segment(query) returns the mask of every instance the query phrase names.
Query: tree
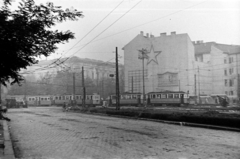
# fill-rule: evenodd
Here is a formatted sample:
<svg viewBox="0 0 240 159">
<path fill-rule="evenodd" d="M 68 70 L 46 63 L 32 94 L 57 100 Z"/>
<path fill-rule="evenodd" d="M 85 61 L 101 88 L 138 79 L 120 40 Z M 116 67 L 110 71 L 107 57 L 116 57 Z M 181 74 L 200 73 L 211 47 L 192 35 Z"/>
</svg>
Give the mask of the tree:
<svg viewBox="0 0 240 159">
<path fill-rule="evenodd" d="M 57 48 L 57 44 L 66 42 L 70 39 L 74 39 L 74 34 L 68 30 L 64 32 L 51 29 L 57 23 L 62 22 L 68 20 L 76 20 L 84 15 L 82 13 L 76 10 L 70 10 L 68 9 L 64 10 L 59 6 L 54 6 L 54 4 L 50 2 L 46 3 L 46 5 L 41 4 L 39 5 L 35 4 L 34 0 L 22 0 L 17 9 L 13 11 L 10 10 L 11 0 L 4 0 L 4 5 L 0 9 L 0 44 L 1 48 L 0 69 L 0 83 L 6 86 L 6 82 L 19 83 L 24 79 L 19 73 L 20 70 L 25 68 L 30 65 L 38 63 L 36 57 L 43 55 L 48 56 L 52 53 L 54 53 Z"/>
</svg>

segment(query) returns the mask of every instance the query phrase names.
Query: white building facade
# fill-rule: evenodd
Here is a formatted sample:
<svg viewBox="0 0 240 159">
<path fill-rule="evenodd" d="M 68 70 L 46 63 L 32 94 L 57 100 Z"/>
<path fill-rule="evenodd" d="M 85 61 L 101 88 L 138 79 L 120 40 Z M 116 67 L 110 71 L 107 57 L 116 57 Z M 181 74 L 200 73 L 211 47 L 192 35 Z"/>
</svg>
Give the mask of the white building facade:
<svg viewBox="0 0 240 159">
<path fill-rule="evenodd" d="M 237 46 L 218 44 L 214 42 L 204 43 L 202 41 L 192 42 L 188 34 L 176 34 L 176 32 L 171 32 L 171 34 L 162 33 L 157 37 L 140 32 L 136 37 L 123 47 L 124 53 L 125 86 L 125 92 L 142 93 L 168 91 L 183 91 L 189 94 L 189 96 L 196 96 L 216 94 L 225 94 L 237 99 L 239 96 L 239 77 L 240 67 L 239 63 L 240 53 L 240 46 Z"/>
</svg>

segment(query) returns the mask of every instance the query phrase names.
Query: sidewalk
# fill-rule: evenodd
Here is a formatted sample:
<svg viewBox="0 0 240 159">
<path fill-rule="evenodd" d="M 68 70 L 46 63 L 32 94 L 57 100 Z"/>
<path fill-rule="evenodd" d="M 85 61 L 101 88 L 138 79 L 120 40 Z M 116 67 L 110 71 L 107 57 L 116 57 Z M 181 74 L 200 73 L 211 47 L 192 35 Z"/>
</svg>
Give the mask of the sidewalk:
<svg viewBox="0 0 240 159">
<path fill-rule="evenodd" d="M 0 120 L 0 159 L 15 159 L 12 143 L 12 142 L 10 138 L 10 134 L 7 121 L 4 120 Z"/>
</svg>

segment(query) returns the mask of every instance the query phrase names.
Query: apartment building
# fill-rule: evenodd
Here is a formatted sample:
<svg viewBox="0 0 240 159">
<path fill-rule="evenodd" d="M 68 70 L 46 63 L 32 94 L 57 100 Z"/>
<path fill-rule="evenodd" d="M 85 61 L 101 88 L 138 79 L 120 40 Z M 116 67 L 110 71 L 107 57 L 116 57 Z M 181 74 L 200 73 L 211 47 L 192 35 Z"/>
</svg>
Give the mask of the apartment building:
<svg viewBox="0 0 240 159">
<path fill-rule="evenodd" d="M 141 31 L 136 37 L 123 47 L 124 53 L 125 87 L 125 92 L 141 92 L 145 91 L 145 93 L 151 92 L 168 91 L 181 91 L 188 92 L 190 96 L 205 96 L 215 94 L 226 94 L 233 100 L 238 100 L 240 92 L 239 78 L 240 70 L 240 45 L 233 45 L 221 44 L 214 42 L 192 41 L 188 34 L 176 34 L 176 32 L 171 32 L 170 34 L 162 33 L 158 36 L 151 35 L 147 33 L 146 35 Z"/>
</svg>

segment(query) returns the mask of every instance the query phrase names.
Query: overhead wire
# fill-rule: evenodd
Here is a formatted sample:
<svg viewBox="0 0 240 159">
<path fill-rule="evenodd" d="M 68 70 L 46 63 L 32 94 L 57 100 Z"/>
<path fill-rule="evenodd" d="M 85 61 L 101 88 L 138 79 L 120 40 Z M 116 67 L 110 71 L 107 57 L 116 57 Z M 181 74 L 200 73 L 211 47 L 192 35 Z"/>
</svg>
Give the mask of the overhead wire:
<svg viewBox="0 0 240 159">
<path fill-rule="evenodd" d="M 98 26 L 113 12 L 115 10 L 124 2 L 124 0 L 122 1 L 114 8 L 102 19 L 86 34 L 83 36 L 85 37 L 83 37 L 74 44 L 66 53 L 68 52 L 73 48 L 79 43 L 88 35 Z M 61 55 L 61 57 L 57 59 L 53 62 L 48 65 L 43 67 L 43 69 L 46 68 L 50 67 L 51 65 L 56 64 L 57 66 L 60 64 L 57 64 L 58 60 L 59 62 L 62 57 Z"/>
</svg>

